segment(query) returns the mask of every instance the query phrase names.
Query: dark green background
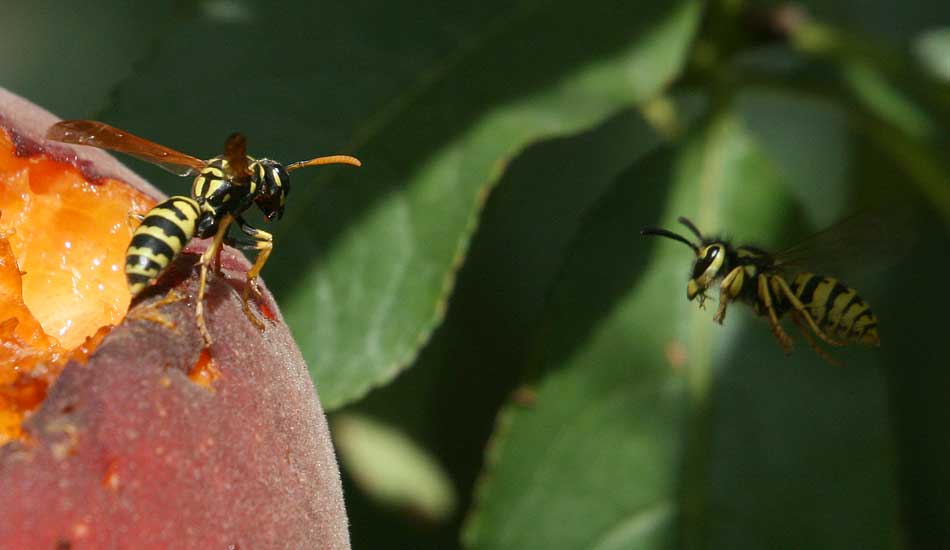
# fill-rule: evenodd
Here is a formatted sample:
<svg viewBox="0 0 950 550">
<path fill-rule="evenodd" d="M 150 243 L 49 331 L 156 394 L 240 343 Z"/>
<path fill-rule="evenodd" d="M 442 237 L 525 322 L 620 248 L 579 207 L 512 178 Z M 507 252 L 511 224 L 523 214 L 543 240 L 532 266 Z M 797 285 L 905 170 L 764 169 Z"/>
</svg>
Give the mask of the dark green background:
<svg viewBox="0 0 950 550">
<path fill-rule="evenodd" d="M 950 197 L 950 5 L 944 2 L 805 2 L 806 13 L 766 2 L 380 2 L 318 3 L 217 0 L 134 5 L 110 0 L 68 7 L 58 2 L 12 2 L 2 17 L 0 84 L 65 118 L 97 118 L 198 157 L 213 157 L 230 131 L 244 131 L 252 153 L 288 162 L 339 151 L 359 155 L 364 168 L 331 167 L 295 172 L 293 193 L 264 273 L 306 356 L 338 442 L 355 548 L 950 548 L 950 406 L 947 339 Z M 690 216 L 704 231 L 777 249 L 857 211 L 903 212 L 894 240 L 863 256 L 837 258 L 845 277 L 871 303 L 880 320 L 881 348 L 833 350 L 848 366 L 828 366 L 800 342 L 788 358 L 747 308 L 733 307 L 723 328 L 684 298 L 691 253 L 679 243 L 638 237 L 643 226 L 674 227 L 676 216 Z M 165 192 L 181 193 L 189 183 L 129 160 Z"/>
</svg>

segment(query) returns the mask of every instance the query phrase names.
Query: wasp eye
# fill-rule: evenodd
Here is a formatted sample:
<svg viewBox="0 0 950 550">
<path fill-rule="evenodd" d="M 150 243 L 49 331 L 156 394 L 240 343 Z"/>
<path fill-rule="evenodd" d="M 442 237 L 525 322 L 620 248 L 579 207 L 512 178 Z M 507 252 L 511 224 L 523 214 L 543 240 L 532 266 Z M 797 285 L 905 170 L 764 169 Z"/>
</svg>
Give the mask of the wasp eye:
<svg viewBox="0 0 950 550">
<path fill-rule="evenodd" d="M 719 246 L 711 246 L 703 250 L 703 255 L 694 263 L 693 277 L 694 279 L 699 277 L 707 271 L 719 254 Z"/>
</svg>

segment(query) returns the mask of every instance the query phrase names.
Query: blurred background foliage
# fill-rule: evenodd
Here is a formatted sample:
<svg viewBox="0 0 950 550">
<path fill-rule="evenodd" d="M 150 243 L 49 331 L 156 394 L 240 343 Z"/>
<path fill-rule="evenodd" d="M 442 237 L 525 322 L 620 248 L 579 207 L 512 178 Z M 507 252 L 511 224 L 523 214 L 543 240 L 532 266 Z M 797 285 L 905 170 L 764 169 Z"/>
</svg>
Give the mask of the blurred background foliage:
<svg viewBox="0 0 950 550">
<path fill-rule="evenodd" d="M 365 0 L 343 3 L 243 0 L 131 3 L 107 0 L 80 5 L 16 0 L 5 5 L 0 84 L 67 118 L 97 118 L 196 156 L 213 157 L 230 131 L 245 131 L 251 151 L 287 162 L 340 151 L 361 156 L 363 169 L 323 168 L 295 173 L 293 194 L 264 275 L 299 341 L 330 419 L 342 465 L 355 548 L 950 548 L 950 376 L 946 338 L 950 307 L 945 281 L 950 262 L 950 4 L 942 0 L 786 3 L 727 0 L 442 3 Z M 848 366 L 831 367 L 801 343 L 786 357 L 748 308 L 734 307 L 723 328 L 684 298 L 690 255 L 681 244 L 638 237 L 643 226 L 674 227 L 677 215 L 689 216 L 706 232 L 778 249 L 847 216 L 864 210 L 913 213 L 873 257 L 843 258 L 845 278 L 871 302 L 880 320 L 882 348 L 833 350 Z M 149 166 L 127 161 L 168 193 L 181 193 L 188 184 Z"/>
</svg>

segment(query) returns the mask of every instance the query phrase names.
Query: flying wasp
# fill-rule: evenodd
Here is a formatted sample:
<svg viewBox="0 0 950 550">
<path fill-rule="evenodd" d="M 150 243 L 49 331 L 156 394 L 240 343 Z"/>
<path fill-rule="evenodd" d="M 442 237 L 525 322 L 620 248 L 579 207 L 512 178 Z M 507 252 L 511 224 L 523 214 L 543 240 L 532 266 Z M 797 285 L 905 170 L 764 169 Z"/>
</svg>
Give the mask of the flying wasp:
<svg viewBox="0 0 950 550">
<path fill-rule="evenodd" d="M 46 137 L 52 140 L 116 151 L 144 160 L 182 177 L 194 176 L 190 196 L 172 196 L 154 207 L 143 216 L 127 250 L 125 271 L 129 290 L 133 298 L 159 277 L 192 238 L 212 238 L 211 244 L 199 258 L 200 275 L 196 308 L 197 324 L 207 347 L 213 343 L 205 322 L 203 301 L 207 280 L 208 268 L 226 243 L 257 251 L 256 261 L 247 273 L 242 299 L 244 313 L 259 330 L 264 331 L 264 323 L 251 311 L 248 301 L 251 291 L 258 297 L 261 292 L 256 281 L 273 248 L 272 235 L 247 223 L 241 215 L 253 205 L 257 206 L 268 221 L 279 220 L 283 213 L 290 186 L 289 172 L 305 167 L 329 164 L 362 165 L 358 159 L 344 155 L 325 156 L 285 165 L 267 158 L 256 159 L 247 155 L 245 137 L 237 133 L 227 138 L 224 155 L 207 160 L 202 160 L 149 141 L 101 122 L 86 120 L 70 120 L 56 123 L 48 129 Z M 252 241 L 241 242 L 229 237 L 228 232 L 233 223 Z"/>
<path fill-rule="evenodd" d="M 719 282 L 719 306 L 712 320 L 720 324 L 724 321 L 729 304 L 738 301 L 750 304 L 757 314 L 766 318 L 776 339 L 786 353 L 792 351 L 792 339 L 778 322 L 786 313 L 790 316 L 811 348 L 824 359 L 834 364 L 840 364 L 818 345 L 812 334 L 829 345 L 840 346 L 853 342 L 874 346 L 879 345 L 877 319 L 866 302 L 856 292 L 836 279 L 805 271 L 800 266 L 809 249 L 822 242 L 830 242 L 827 237 L 831 233 L 823 233 L 800 245 L 775 254 L 749 245 L 736 246 L 723 239 L 705 237 L 689 219 L 682 217 L 677 219 L 699 239 L 695 243 L 681 235 L 662 228 L 644 228 L 640 234 L 665 237 L 687 244 L 695 254 L 691 277 L 687 284 L 687 298 L 691 301 L 698 298 L 700 307 L 704 308 L 708 288 Z"/>
</svg>

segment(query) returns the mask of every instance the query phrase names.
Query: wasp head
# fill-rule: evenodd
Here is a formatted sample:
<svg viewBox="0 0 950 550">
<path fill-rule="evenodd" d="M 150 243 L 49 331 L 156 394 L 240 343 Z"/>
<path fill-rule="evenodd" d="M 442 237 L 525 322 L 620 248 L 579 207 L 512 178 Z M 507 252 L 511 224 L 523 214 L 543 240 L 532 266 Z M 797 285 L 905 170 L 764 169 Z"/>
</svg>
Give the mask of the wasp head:
<svg viewBox="0 0 950 550">
<path fill-rule="evenodd" d="M 713 243 L 703 247 L 698 251 L 696 260 L 693 265 L 693 270 L 691 279 L 687 282 L 687 296 L 689 300 L 693 300 L 697 295 L 702 295 L 704 292 L 720 274 L 726 257 L 725 246 L 720 243 Z"/>
<path fill-rule="evenodd" d="M 257 182 L 258 187 L 254 201 L 260 209 L 269 222 L 282 217 L 287 196 L 290 189 L 290 179 L 288 171 L 278 162 L 268 159 L 260 159 L 253 164 L 252 172 Z"/>
<path fill-rule="evenodd" d="M 722 274 L 726 258 L 726 248 L 723 243 L 714 241 L 707 241 L 695 225 L 685 217 L 681 217 L 677 220 L 692 231 L 699 239 L 699 244 L 693 243 L 683 236 L 662 228 L 646 228 L 640 231 L 642 235 L 663 236 L 686 244 L 693 250 L 696 256 L 693 266 L 692 275 L 687 284 L 687 298 L 692 300 L 699 296 L 701 305 L 705 295 L 705 291 Z"/>
</svg>

